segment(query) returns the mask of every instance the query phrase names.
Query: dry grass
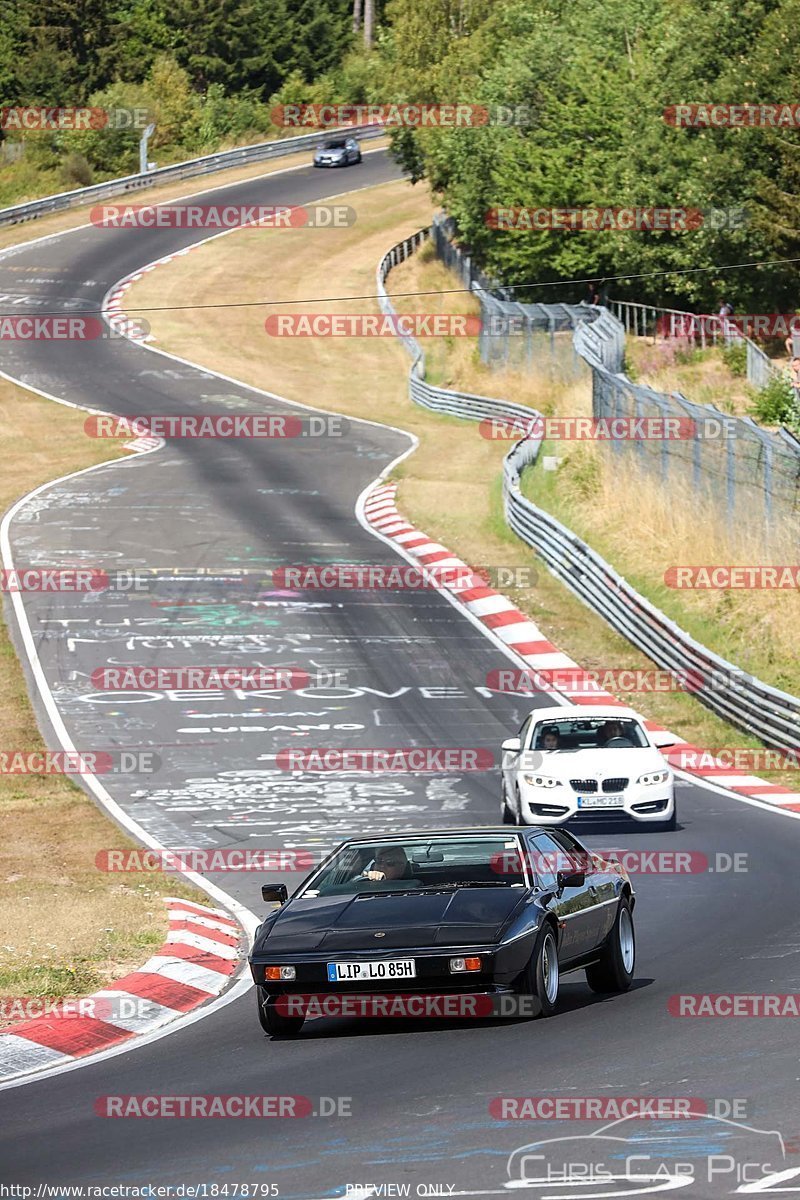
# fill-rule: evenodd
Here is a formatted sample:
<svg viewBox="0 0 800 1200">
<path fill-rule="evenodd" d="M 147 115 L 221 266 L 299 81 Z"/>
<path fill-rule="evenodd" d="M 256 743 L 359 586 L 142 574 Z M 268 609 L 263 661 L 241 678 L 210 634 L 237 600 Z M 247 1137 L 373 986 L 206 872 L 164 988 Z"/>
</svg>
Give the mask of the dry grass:
<svg viewBox="0 0 800 1200">
<path fill-rule="evenodd" d="M 710 346 L 705 349 L 681 351 L 675 342 L 659 341 L 628 335 L 626 342 L 626 358 L 632 369 L 632 377 L 657 390 L 669 393 L 679 392 L 694 403 L 715 405 L 724 412 L 739 416 L 747 416 L 753 403 L 751 390 L 745 377 L 734 374 L 725 363 L 721 348 Z"/>
<path fill-rule="evenodd" d="M 176 893 L 200 896 L 168 877 L 148 878 L 146 883 L 97 872 L 94 861 L 98 849 L 132 845 L 80 790 L 63 776 L 0 775 L 0 900 L 3 910 L 3 932 L 0 947 L 0 997 L 81 995 L 139 965 L 162 940 L 167 927 L 166 911 L 158 896 Z M 120 448 L 84 436 L 85 414 L 28 394 L 22 389 L 0 379 L 0 447 L 4 467 L 0 482 L 0 511 L 5 511 L 16 499 L 48 479 L 125 454 Z M 0 707 L 3 748 L 37 750 L 44 746 L 28 698 L 23 673 L 5 626 L 0 622 Z"/>
<path fill-rule="evenodd" d="M 800 664 L 796 652 L 796 631 L 800 623 L 800 593 L 796 590 L 676 590 L 666 587 L 663 574 L 669 565 L 751 565 L 767 561 L 779 565 L 796 561 L 796 537 L 788 524 L 773 531 L 770 555 L 763 553 L 763 530 L 750 527 L 744 519 L 730 524 L 712 503 L 702 504 L 691 489 L 665 488 L 656 475 L 642 471 L 626 456 L 623 488 L 613 450 L 601 443 L 585 443 L 570 450 L 557 473 L 527 472 L 524 493 L 561 519 L 613 563 L 623 575 L 696 638 L 747 671 L 793 694 L 800 692 Z M 545 447 L 545 453 L 565 453 L 553 447 Z"/>
<path fill-rule="evenodd" d="M 505 526 L 500 499 L 501 462 L 509 444 L 484 440 L 474 424 L 430 414 L 411 405 L 407 396 L 408 357 L 396 339 L 268 338 L 263 331 L 264 309 L 237 309 L 233 329 L 223 309 L 197 310 L 188 323 L 183 313 L 154 312 L 150 318 L 159 346 L 254 385 L 324 408 L 399 425 L 420 437 L 420 448 L 395 472 L 400 481 L 399 506 L 409 519 L 473 564 L 530 566 L 534 556 Z M 189 294 L 199 303 L 213 303 L 220 294 L 231 302 L 285 298 L 278 312 L 323 308 L 320 304 L 301 306 L 296 297 L 373 294 L 376 262 L 390 246 L 429 222 L 433 206 L 425 193 L 404 183 L 394 183 L 352 196 L 359 215 L 355 228 L 325 232 L 321 243 L 319 231 L 246 230 L 211 243 L 141 279 L 130 292 L 130 308 L 178 304 Z M 647 668 L 653 665 L 566 591 L 562 584 L 541 569 L 534 587 L 507 592 L 562 649 L 587 668 Z M 533 404 L 548 411 L 582 415 L 591 411 L 588 388 L 575 384 L 557 385 L 519 373 L 491 374 L 475 359 L 474 343 L 459 339 L 448 358 L 428 339 L 431 372 L 463 389 Z M 709 746 L 752 744 L 684 693 L 658 693 L 624 698 L 692 741 Z M 391 292 L 429 291 L 443 285 L 442 267 L 422 254 L 390 274 Z M 398 299 L 403 311 L 472 311 L 470 297 Z M 378 306 L 372 301 L 325 305 L 324 311 L 375 312 Z M 291 258 L 291 275 L 284 269 Z"/>
</svg>

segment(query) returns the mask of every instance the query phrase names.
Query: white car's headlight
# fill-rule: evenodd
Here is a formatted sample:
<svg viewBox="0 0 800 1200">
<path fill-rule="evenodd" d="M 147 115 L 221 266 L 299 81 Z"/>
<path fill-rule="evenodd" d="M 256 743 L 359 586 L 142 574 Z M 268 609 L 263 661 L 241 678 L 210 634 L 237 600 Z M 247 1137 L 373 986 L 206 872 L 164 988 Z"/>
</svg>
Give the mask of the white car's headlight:
<svg viewBox="0 0 800 1200">
<path fill-rule="evenodd" d="M 547 788 L 552 788 L 560 785 L 560 781 L 552 778 L 540 775 L 535 775 L 523 774 L 524 781 L 531 786 Z"/>
<path fill-rule="evenodd" d="M 668 769 L 656 772 L 648 773 L 640 776 L 637 782 L 642 785 L 653 785 L 665 783 L 670 779 L 670 773 Z"/>
</svg>

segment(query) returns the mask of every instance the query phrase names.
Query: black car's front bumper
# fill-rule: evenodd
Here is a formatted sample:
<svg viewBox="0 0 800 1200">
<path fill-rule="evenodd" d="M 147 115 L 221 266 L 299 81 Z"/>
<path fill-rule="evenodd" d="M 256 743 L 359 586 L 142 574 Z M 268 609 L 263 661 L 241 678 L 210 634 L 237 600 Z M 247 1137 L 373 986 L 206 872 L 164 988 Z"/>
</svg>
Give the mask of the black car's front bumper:
<svg viewBox="0 0 800 1200">
<path fill-rule="evenodd" d="M 380 954 L 337 950 L 323 956 L 318 953 L 301 955 L 278 954 L 268 957 L 268 945 L 259 953 L 257 961 L 251 957 L 250 966 L 254 981 L 271 996 L 301 995 L 364 994 L 387 995 L 420 993 L 437 994 L 480 994 L 511 990 L 530 959 L 535 933 L 497 947 L 464 947 L 405 949 Z M 415 960 L 416 975 L 412 978 L 361 980 L 334 982 L 328 979 L 327 965 L 332 962 L 378 962 L 398 959 Z M 294 966 L 297 977 L 291 981 L 265 980 L 264 969 L 268 966 Z M 449 967 L 450 958 L 480 956 L 480 971 L 452 972 Z"/>
</svg>

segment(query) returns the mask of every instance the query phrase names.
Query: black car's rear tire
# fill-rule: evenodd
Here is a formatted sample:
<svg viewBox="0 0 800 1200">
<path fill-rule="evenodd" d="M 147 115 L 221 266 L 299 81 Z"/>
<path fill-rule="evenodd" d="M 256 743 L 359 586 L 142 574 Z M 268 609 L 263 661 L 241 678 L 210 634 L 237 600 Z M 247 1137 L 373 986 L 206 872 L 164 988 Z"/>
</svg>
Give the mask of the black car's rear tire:
<svg viewBox="0 0 800 1200">
<path fill-rule="evenodd" d="M 278 1011 L 275 1006 L 274 998 L 270 999 L 264 989 L 257 985 L 256 989 L 259 1021 L 263 1030 L 270 1035 L 294 1035 L 300 1032 L 304 1023 L 304 1016 L 288 1016 Z"/>
<path fill-rule="evenodd" d="M 533 997 L 539 1010 L 534 1016 L 548 1017 L 554 1013 L 558 1003 L 559 985 L 559 966 L 556 934 L 552 924 L 546 922 L 539 932 L 531 958 L 522 976 L 520 992 Z"/>
<path fill-rule="evenodd" d="M 624 992 L 630 988 L 634 977 L 635 963 L 635 934 L 630 901 L 627 896 L 622 896 L 614 925 L 606 941 L 599 961 L 586 968 L 586 979 L 589 986 L 596 993 Z"/>
</svg>

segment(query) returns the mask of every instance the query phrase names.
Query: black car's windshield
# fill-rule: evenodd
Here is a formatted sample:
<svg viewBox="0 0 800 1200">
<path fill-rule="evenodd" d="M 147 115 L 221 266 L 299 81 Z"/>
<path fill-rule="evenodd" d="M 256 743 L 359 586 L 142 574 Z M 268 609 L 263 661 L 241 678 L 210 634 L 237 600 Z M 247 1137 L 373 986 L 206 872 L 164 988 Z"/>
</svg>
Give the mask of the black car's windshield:
<svg viewBox="0 0 800 1200">
<path fill-rule="evenodd" d="M 311 897 L 341 894 L 346 895 L 375 892 L 402 892 L 476 886 L 518 886 L 527 883 L 520 855 L 518 839 L 512 836 L 463 837 L 443 835 L 424 839 L 399 839 L 349 843 L 331 859 L 298 895 Z"/>
</svg>

